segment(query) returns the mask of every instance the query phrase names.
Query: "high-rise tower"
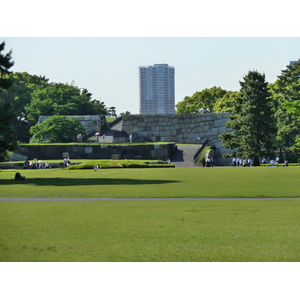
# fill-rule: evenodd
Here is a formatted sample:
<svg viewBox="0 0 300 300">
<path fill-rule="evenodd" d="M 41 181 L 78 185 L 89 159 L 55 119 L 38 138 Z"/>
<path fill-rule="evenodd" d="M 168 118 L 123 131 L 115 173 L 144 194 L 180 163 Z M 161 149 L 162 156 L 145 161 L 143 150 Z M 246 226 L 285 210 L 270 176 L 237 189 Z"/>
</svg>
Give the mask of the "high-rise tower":
<svg viewBox="0 0 300 300">
<path fill-rule="evenodd" d="M 153 66 L 143 66 L 139 67 L 140 85 L 140 114 L 175 114 L 175 99 L 174 76 L 174 67 L 168 66 L 168 64 L 156 64 Z"/>
</svg>

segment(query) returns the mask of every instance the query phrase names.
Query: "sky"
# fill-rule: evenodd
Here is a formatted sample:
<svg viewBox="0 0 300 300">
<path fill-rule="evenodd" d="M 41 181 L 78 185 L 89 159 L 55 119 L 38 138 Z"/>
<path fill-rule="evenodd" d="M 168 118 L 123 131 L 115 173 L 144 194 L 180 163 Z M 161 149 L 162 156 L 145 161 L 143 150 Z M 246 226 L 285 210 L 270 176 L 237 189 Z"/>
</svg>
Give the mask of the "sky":
<svg viewBox="0 0 300 300">
<path fill-rule="evenodd" d="M 15 63 L 11 70 L 15 72 L 28 72 L 29 74 L 45 76 L 50 82 L 73 83 L 80 88 L 86 88 L 95 98 L 104 102 L 107 107 L 115 106 L 118 114 L 129 110 L 132 114 L 139 114 L 139 66 L 144 66 L 162 63 L 175 67 L 175 104 L 198 91 L 215 86 L 232 91 L 240 90 L 239 82 L 251 69 L 265 74 L 267 82 L 274 82 L 289 62 L 300 58 L 300 40 L 298 32 L 298 16 L 295 7 L 296 1 L 288 0 L 283 2 L 264 0 L 241 1 L 233 0 L 212 2 L 187 0 L 183 3 L 169 0 L 152 0 L 151 5 L 132 0 L 124 1 L 117 0 L 108 2 L 88 0 L 84 2 L 66 0 L 62 1 L 41 2 L 36 0 L 20 1 L 3 3 L 1 7 L 14 10 L 14 14 L 1 14 L 2 24 L 10 24 L 0 29 L 0 42 L 5 41 L 7 51 L 13 50 L 12 56 Z"/>
<path fill-rule="evenodd" d="M 101 99 L 107 107 L 115 106 L 118 113 L 129 111 L 133 114 L 139 114 L 139 66 L 151 65 L 159 63 L 165 63 L 175 67 L 175 104 L 183 100 L 185 96 L 191 96 L 194 92 L 215 86 L 219 86 L 226 90 L 236 91 L 240 89 L 240 82 L 250 69 L 265 73 L 267 82 L 273 82 L 290 61 L 300 59 L 300 38 L 274 37 L 130 37 L 5 37 L 6 50 L 13 50 L 12 56 L 15 63 L 11 70 L 15 72 L 28 72 L 29 74 L 45 76 L 50 82 L 73 83 L 80 88 L 86 88 L 97 99 Z"/>
</svg>

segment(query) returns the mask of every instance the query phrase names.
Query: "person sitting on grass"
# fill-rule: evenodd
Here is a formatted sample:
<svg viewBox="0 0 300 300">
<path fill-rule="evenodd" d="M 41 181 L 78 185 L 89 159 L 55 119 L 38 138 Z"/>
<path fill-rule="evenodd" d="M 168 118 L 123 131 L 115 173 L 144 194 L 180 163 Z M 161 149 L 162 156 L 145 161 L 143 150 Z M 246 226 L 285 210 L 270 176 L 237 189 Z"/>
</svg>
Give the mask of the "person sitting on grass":
<svg viewBox="0 0 300 300">
<path fill-rule="evenodd" d="M 100 168 L 102 168 L 98 165 L 94 165 L 93 170 L 94 168 L 95 172 Z"/>
<path fill-rule="evenodd" d="M 273 167 L 276 166 L 274 167 L 278 166 L 278 164 L 275 159 L 272 159 L 270 162 L 269 166 Z"/>
<path fill-rule="evenodd" d="M 282 165 L 282 166 L 287 167 L 288 165 L 288 161 L 289 160 L 285 159 L 283 164 Z"/>
</svg>

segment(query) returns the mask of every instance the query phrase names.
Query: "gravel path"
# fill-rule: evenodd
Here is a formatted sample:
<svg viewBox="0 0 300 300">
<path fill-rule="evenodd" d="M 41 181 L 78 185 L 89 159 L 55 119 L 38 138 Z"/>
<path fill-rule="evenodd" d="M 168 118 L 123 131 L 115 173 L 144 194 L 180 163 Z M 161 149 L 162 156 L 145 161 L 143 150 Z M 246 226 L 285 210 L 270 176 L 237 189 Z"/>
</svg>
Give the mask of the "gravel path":
<svg viewBox="0 0 300 300">
<path fill-rule="evenodd" d="M 155 201 L 160 200 L 158 201 L 165 200 L 243 200 L 274 200 L 282 199 L 280 200 L 289 199 L 296 199 L 300 200 L 300 197 L 286 198 L 206 198 L 151 198 L 124 198 L 110 197 L 88 198 L 65 197 L 0 197 L 0 202 L 34 202 L 57 201 L 125 201 L 132 200 Z"/>
</svg>

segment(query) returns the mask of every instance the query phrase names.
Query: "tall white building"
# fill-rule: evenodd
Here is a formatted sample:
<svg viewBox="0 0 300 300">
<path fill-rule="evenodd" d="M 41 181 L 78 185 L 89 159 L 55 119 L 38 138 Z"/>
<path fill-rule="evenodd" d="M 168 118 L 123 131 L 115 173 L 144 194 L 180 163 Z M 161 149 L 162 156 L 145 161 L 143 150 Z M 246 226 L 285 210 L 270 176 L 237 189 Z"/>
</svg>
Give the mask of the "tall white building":
<svg viewBox="0 0 300 300">
<path fill-rule="evenodd" d="M 139 66 L 140 88 L 140 114 L 175 114 L 175 98 L 174 75 L 174 67 L 170 66 L 167 64 L 156 64 L 153 66 Z"/>
</svg>

